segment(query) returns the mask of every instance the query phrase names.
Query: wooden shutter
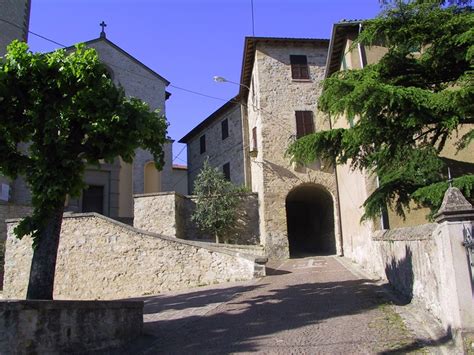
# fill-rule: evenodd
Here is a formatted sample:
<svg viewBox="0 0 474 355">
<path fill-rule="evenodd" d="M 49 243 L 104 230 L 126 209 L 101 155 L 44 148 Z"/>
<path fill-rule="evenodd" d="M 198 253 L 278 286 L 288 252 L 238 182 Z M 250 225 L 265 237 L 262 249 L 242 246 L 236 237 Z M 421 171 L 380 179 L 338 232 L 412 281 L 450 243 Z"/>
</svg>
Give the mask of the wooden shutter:
<svg viewBox="0 0 474 355">
<path fill-rule="evenodd" d="M 296 138 L 300 138 L 308 134 L 314 133 L 314 127 L 313 112 L 311 111 L 297 111 L 295 112 L 296 122 Z"/>
<path fill-rule="evenodd" d="M 309 70 L 307 62 L 307 57 L 304 55 L 290 55 L 290 59 L 292 74 L 292 78 L 295 79 L 310 79 L 309 72 Z"/>
<path fill-rule="evenodd" d="M 228 126 L 228 120 L 226 119 L 221 122 L 222 140 L 226 139 L 229 135 Z"/>
<path fill-rule="evenodd" d="M 309 134 L 314 133 L 314 129 L 313 112 L 311 111 L 303 111 L 304 121 L 304 135 L 308 135 Z"/>
<path fill-rule="evenodd" d="M 227 163 L 223 165 L 223 173 L 226 180 L 230 181 L 230 163 Z"/>
<path fill-rule="evenodd" d="M 255 127 L 253 127 L 252 132 L 252 150 L 258 150 L 257 137 L 257 128 Z"/>
<path fill-rule="evenodd" d="M 200 138 L 200 153 L 203 154 L 206 150 L 206 142 L 205 135 L 202 135 Z"/>
</svg>

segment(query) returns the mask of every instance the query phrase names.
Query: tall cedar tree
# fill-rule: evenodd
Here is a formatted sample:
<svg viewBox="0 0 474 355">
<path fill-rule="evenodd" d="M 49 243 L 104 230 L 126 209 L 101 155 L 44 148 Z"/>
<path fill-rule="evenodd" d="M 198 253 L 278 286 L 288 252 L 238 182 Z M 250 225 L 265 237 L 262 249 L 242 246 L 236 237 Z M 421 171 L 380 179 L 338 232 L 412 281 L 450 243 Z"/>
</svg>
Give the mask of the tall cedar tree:
<svg viewBox="0 0 474 355">
<path fill-rule="evenodd" d="M 411 201 L 430 208 L 432 213 L 439 208 L 444 192 L 448 186 L 446 176 L 447 166 L 451 167 L 455 173 L 454 185 L 462 190 L 466 196 L 471 198 L 474 184 L 473 165 L 442 158 L 440 154 L 448 139 L 454 139 L 458 149 L 472 149 L 468 146 L 474 136 L 472 125 L 474 121 L 474 13 L 467 1 L 416 1 L 388 1 L 377 18 L 363 22 L 363 29 L 356 42 L 367 46 L 382 45 L 387 48 L 387 52 L 378 63 L 356 70 L 339 71 L 323 82 L 323 92 L 318 102 L 319 108 L 332 118 L 347 117 L 357 117 L 355 125 L 351 128 L 319 132 L 299 139 L 287 149 L 287 153 L 295 162 L 308 163 L 317 158 L 335 160 L 337 164 L 351 163 L 352 168 L 374 172 L 379 178 L 380 185 L 364 202 L 365 213 L 363 218 L 378 217 L 387 204 L 403 216 Z M 469 127 L 467 134 L 457 135 L 460 126 Z"/>
<path fill-rule="evenodd" d="M 214 236 L 217 243 L 230 240 L 227 234 L 235 225 L 238 218 L 238 211 L 237 207 L 240 200 L 240 193 L 244 191 L 225 179 L 223 174 L 216 169 L 210 166 L 207 159 L 196 179 L 194 186 L 194 192 L 197 198 L 196 207 L 191 219 L 196 223 L 199 229 Z"/>
<path fill-rule="evenodd" d="M 46 54 L 31 53 L 25 43 L 13 42 L 8 48 L 7 53 L 0 61 L 0 163 L 0 173 L 14 179 L 19 175 L 23 175 L 32 193 L 33 214 L 21 221 L 14 231 L 19 238 L 30 235 L 33 240 L 34 251 L 27 294 L 27 299 L 52 299 L 55 269 L 62 217 L 66 195 L 78 196 L 84 186 L 82 177 L 87 164 L 98 164 L 101 159 L 111 163 L 120 156 L 126 162 L 131 162 L 137 147 L 148 149 L 153 155 L 158 169 L 163 165 L 163 145 L 166 137 L 167 123 L 164 117 L 150 111 L 148 105 L 138 99 L 126 98 L 123 90 L 115 86 L 103 64 L 99 60 L 95 50 L 79 45 L 71 53 L 61 50 Z"/>
</svg>

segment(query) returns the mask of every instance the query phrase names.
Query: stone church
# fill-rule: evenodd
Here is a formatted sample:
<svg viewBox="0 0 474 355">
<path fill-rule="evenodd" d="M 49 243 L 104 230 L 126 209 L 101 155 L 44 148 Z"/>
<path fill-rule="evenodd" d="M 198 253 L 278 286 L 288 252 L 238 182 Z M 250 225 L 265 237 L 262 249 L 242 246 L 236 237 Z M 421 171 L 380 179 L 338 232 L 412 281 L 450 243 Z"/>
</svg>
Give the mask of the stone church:
<svg viewBox="0 0 474 355">
<path fill-rule="evenodd" d="M 118 158 L 113 164 L 101 164 L 100 167 L 92 166 L 86 170 L 84 180 L 88 186 L 77 199 L 68 198 L 66 211 L 77 212 L 97 212 L 106 216 L 129 223 L 133 218 L 133 195 L 173 190 L 183 193 L 187 192 L 187 179 L 185 167 L 172 164 L 172 142 L 171 138 L 163 148 L 165 152 L 165 165 L 161 171 L 157 171 L 150 153 L 139 148 L 132 164 L 125 163 Z M 157 109 L 165 115 L 165 102 L 171 96 L 165 89 L 170 84 L 167 80 L 108 39 L 103 28 L 98 38 L 85 42 L 87 46 L 95 49 L 116 84 L 122 86 L 128 96 L 139 98 L 148 103 L 151 109 Z M 6 17 L 9 21 L 0 21 L 0 56 L 4 55 L 7 45 L 14 39 L 26 41 L 28 36 L 31 0 L 0 0 L 1 18 Z M 5 219 L 21 217 L 30 212 L 31 195 L 23 179 L 19 178 L 13 181 L 0 176 L 1 193 L 0 198 L 0 249 L 3 253 L 3 242 L 5 238 Z M 65 50 L 73 50 L 73 45 Z"/>
</svg>

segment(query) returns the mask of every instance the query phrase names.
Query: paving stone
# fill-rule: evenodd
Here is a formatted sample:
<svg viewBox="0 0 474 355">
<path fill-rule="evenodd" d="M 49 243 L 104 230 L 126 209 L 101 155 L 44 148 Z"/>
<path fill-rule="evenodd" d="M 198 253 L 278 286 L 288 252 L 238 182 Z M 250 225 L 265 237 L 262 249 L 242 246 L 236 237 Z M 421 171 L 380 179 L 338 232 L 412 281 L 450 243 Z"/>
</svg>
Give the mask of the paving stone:
<svg viewBox="0 0 474 355">
<path fill-rule="evenodd" d="M 257 281 L 197 289 L 186 292 L 161 295 L 145 299 L 145 330 L 147 337 L 134 345 L 133 352 L 148 354 L 211 354 L 234 353 L 284 354 L 313 354 L 342 353 L 346 354 L 399 353 L 424 350 L 424 342 L 409 330 L 392 305 L 394 299 L 387 297 L 387 288 L 374 281 L 357 276 L 334 257 L 311 257 L 277 262 L 268 264 L 268 276 Z"/>
</svg>

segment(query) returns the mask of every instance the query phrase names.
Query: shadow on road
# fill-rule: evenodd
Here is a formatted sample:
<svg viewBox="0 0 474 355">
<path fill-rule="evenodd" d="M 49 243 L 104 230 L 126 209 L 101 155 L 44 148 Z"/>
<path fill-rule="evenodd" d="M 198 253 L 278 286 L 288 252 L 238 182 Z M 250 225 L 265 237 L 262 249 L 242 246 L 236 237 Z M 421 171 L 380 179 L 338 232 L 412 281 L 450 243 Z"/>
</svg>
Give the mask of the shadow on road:
<svg viewBox="0 0 474 355">
<path fill-rule="evenodd" d="M 212 353 L 249 352 L 261 350 L 257 342 L 274 334 L 316 324 L 331 318 L 362 313 L 382 305 L 388 302 L 383 295 L 386 287 L 377 285 L 369 280 L 349 280 L 348 281 L 317 283 L 306 283 L 287 286 L 270 290 L 257 290 L 266 285 L 258 285 L 217 290 L 215 295 L 210 291 L 197 292 L 177 297 L 158 297 L 155 304 L 147 304 L 146 313 L 159 312 L 165 309 L 180 309 L 203 305 L 208 301 L 227 297 L 234 292 L 240 293 L 246 291 L 245 298 L 237 297 L 226 303 L 225 308 L 219 308 L 204 316 L 191 315 L 183 319 L 162 320 L 145 324 L 145 332 L 156 339 L 152 353 Z M 228 296 L 220 296 L 221 291 Z"/>
</svg>

